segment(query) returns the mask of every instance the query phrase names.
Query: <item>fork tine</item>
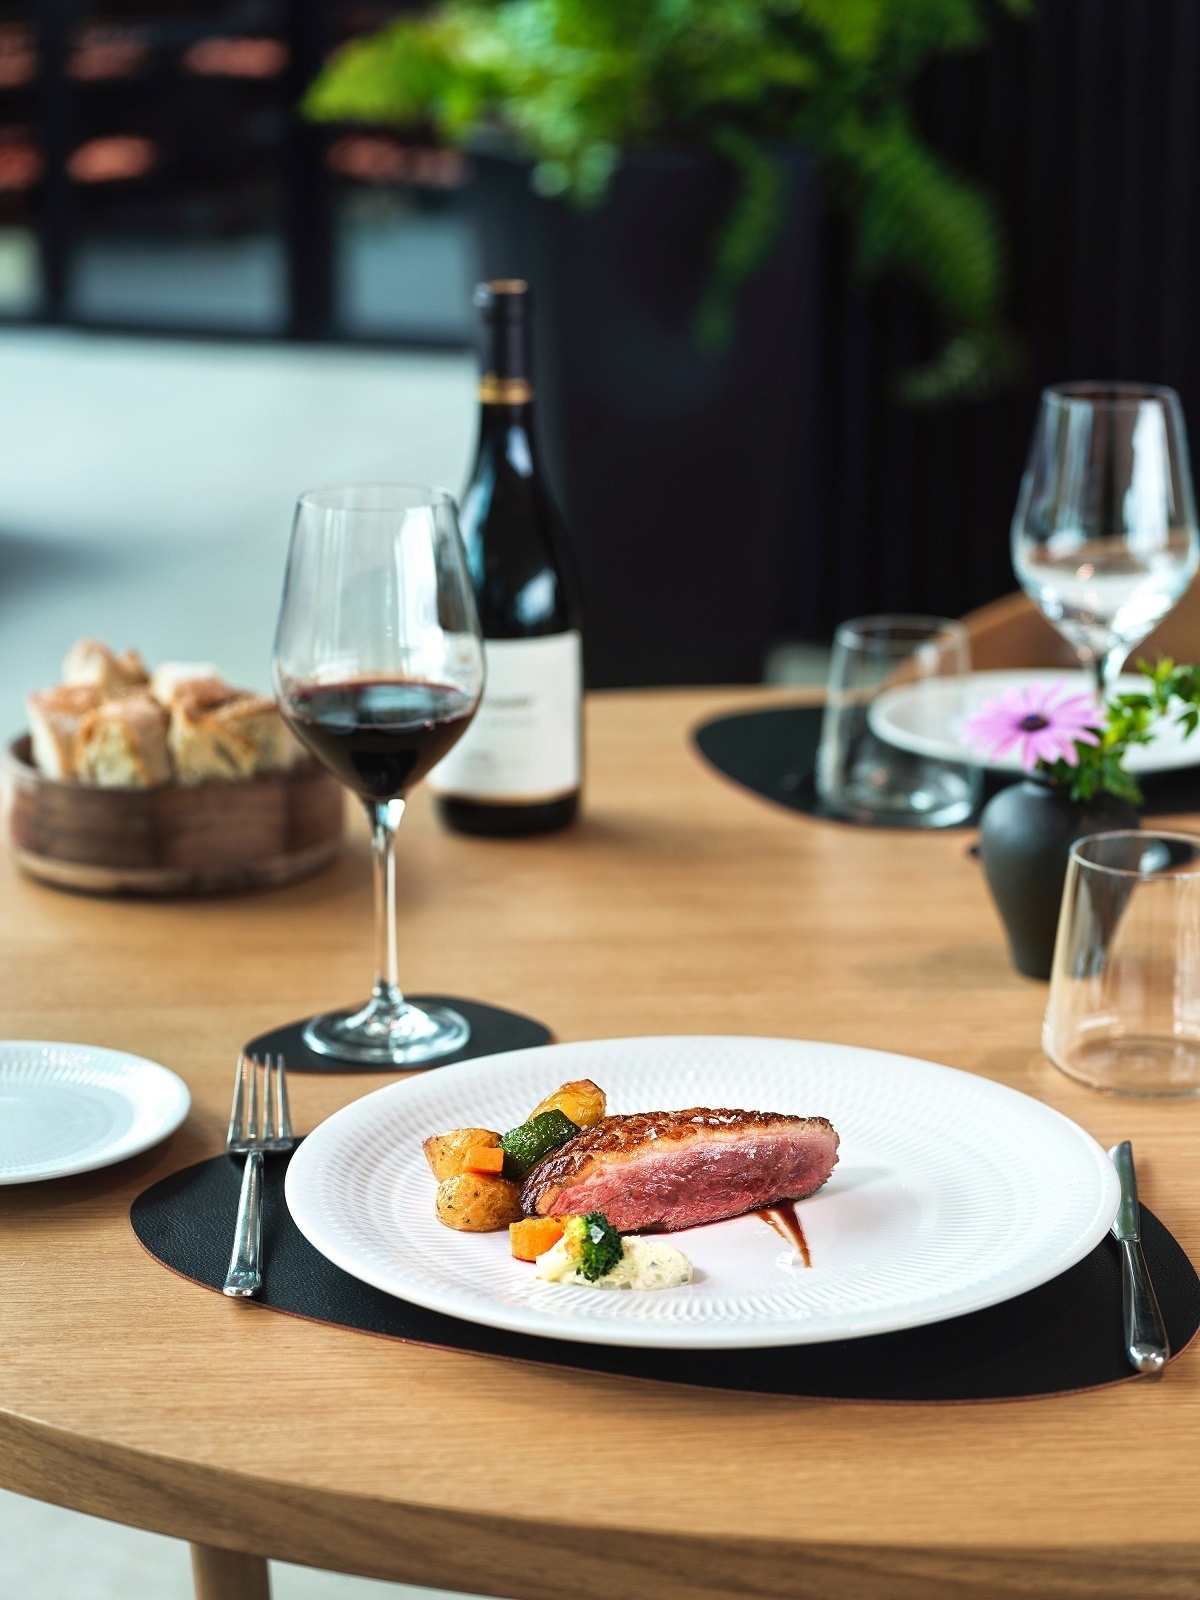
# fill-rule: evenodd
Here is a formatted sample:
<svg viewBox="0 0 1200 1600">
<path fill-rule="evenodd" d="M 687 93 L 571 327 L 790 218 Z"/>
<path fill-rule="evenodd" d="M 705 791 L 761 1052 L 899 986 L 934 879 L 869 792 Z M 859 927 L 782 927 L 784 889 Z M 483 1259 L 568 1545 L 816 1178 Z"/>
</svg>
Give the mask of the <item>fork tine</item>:
<svg viewBox="0 0 1200 1600">
<path fill-rule="evenodd" d="M 260 1081 L 262 1062 L 255 1056 L 250 1056 L 250 1078 L 249 1127 L 248 1136 L 250 1140 L 257 1141 L 263 1137 L 263 1126 L 261 1110 L 261 1094 Z"/>
<path fill-rule="evenodd" d="M 264 1055 L 264 1089 L 262 1139 L 272 1141 L 278 1138 L 277 1121 L 278 1111 L 277 1058 L 269 1052 Z"/>
<path fill-rule="evenodd" d="M 292 1127 L 287 1086 L 287 1072 L 285 1060 L 282 1055 L 278 1053 L 277 1058 L 278 1075 L 277 1080 L 277 1113 L 276 1120 L 278 1137 L 290 1140 L 292 1136 Z"/>
<path fill-rule="evenodd" d="M 247 1136 L 247 1080 L 253 1081 L 253 1069 L 245 1053 L 239 1054 L 227 1139 L 228 1144 L 242 1142 Z"/>
</svg>

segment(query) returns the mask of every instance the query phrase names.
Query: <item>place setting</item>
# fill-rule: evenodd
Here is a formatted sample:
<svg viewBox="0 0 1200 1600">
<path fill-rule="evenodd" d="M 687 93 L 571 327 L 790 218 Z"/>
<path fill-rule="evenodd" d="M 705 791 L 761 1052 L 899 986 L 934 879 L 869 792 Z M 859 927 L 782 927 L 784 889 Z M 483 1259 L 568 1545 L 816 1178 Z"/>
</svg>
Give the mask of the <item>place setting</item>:
<svg viewBox="0 0 1200 1600">
<path fill-rule="evenodd" d="M 140 1242 L 176 1273 L 289 1313 L 414 1343 L 676 1384 L 872 1400 L 998 1399 L 1101 1386 L 1162 1368 L 1200 1329 L 1200 1284 L 1183 1251 L 1154 1215 L 1140 1208 L 1128 1147 L 1116 1165 L 1082 1129 L 1026 1095 L 950 1068 L 858 1049 L 785 1040 L 687 1037 L 562 1044 L 449 1067 L 354 1100 L 291 1150 L 291 1119 L 274 1111 L 269 1069 L 255 1122 L 261 1150 L 240 1201 L 236 1164 L 220 1156 L 162 1180 L 135 1201 L 131 1219 Z M 565 1102 L 588 1127 L 558 1113 L 568 1139 L 526 1168 L 511 1152 L 547 1136 L 545 1101 Z M 1123 1274 L 1135 1248 L 1140 1282 L 1153 1281 L 1136 1325 L 1123 1312 Z M 230 1152 L 245 1148 L 246 1068 L 241 1069 L 231 1125 Z M 573 1254 L 571 1220 L 552 1211 L 569 1199 L 595 1235 Z M 735 1086 L 747 1102 L 780 1107 L 770 1114 L 722 1110 Z M 613 1293 L 605 1277 L 631 1280 Z"/>
<path fill-rule="evenodd" d="M 1047 699 L 1081 699 L 1100 707 L 1113 696 L 1144 693 L 1144 679 L 1123 667 L 1188 589 L 1200 560 L 1189 458 L 1179 398 L 1169 389 L 1139 385 L 1065 384 L 1045 390 L 1012 525 L 1012 566 L 1023 591 L 1079 659 L 1075 671 L 1020 665 L 973 670 L 971 626 L 946 617 L 892 615 L 851 619 L 835 630 L 824 703 L 782 706 L 726 715 L 700 725 L 692 735 L 702 756 L 727 778 L 788 809 L 858 825 L 921 829 L 974 825 L 984 804 L 1026 773 L 1019 741 L 991 742 L 972 731 L 992 707 L 1012 705 L 1036 719 Z M 1200 748 L 1181 719 L 1163 720 L 1150 741 L 1129 748 L 1124 766 L 1141 784 L 1140 809 L 1151 815 L 1200 810 Z M 1022 628 L 1018 650 L 1031 635 Z"/>
</svg>

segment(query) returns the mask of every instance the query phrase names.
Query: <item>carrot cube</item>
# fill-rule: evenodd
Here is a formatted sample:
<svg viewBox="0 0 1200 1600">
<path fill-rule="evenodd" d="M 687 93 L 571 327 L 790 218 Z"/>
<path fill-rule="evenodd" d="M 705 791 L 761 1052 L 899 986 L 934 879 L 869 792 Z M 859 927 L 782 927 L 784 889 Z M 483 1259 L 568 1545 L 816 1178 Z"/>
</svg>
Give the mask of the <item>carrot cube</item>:
<svg viewBox="0 0 1200 1600">
<path fill-rule="evenodd" d="M 511 1252 L 516 1259 L 532 1262 L 558 1242 L 565 1232 L 562 1221 L 553 1217 L 536 1217 L 509 1224 Z"/>
<path fill-rule="evenodd" d="M 470 1172 L 495 1174 L 501 1172 L 504 1164 L 504 1150 L 499 1147 L 474 1146 L 468 1150 L 463 1170 Z"/>
</svg>

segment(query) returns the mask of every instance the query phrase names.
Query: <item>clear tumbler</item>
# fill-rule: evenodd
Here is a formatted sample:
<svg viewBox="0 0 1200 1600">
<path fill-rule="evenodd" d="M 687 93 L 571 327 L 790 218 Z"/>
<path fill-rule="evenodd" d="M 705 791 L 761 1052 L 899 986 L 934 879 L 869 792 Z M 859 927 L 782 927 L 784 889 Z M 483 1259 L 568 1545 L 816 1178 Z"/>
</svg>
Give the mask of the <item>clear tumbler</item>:
<svg viewBox="0 0 1200 1600">
<path fill-rule="evenodd" d="M 852 620 L 839 625 L 835 635 L 817 763 L 816 787 L 827 809 L 855 821 L 918 828 L 951 826 L 968 820 L 980 798 L 981 768 L 965 754 L 956 759 L 957 729 L 966 711 L 965 694 L 970 666 L 969 636 L 960 622 L 936 617 L 887 615 Z"/>
<path fill-rule="evenodd" d="M 1131 1095 L 1176 1096 L 1200 1092 L 1200 837 L 1176 833 L 1124 830 L 1087 836 L 1073 844 L 1064 889 L 1043 1036 L 1045 1053 L 1065 1073 L 1095 1088 Z"/>
</svg>

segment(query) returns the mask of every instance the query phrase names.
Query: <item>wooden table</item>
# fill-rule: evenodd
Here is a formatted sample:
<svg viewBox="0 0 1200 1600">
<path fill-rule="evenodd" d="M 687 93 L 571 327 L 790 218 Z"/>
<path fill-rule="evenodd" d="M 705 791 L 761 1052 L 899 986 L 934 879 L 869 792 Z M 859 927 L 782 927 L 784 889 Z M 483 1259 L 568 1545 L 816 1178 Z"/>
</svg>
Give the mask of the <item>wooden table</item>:
<svg viewBox="0 0 1200 1600">
<path fill-rule="evenodd" d="M 370 964 L 369 865 L 362 831 L 342 862 L 306 884 L 251 897 L 154 904 L 71 898 L 0 872 L 0 990 L 5 1035 L 85 1041 L 150 1055 L 182 1073 L 195 1095 L 192 1117 L 167 1145 L 120 1168 L 58 1183 L 0 1190 L 0 1483 L 12 1490 L 194 1541 L 200 1594 L 230 1600 L 266 1593 L 265 1557 L 524 1600 L 635 1600 L 838 1595 L 839 1600 L 1082 1595 L 1145 1600 L 1200 1596 L 1200 1359 L 1189 1353 L 1164 1378 L 1073 1397 L 969 1406 L 876 1405 L 691 1391 L 406 1346 L 228 1301 L 165 1272 L 135 1241 L 126 1215 L 133 1196 L 155 1178 L 221 1149 L 235 1050 L 264 1027 L 364 993 Z M 690 749 L 686 731 L 703 716 L 769 695 L 686 691 L 603 695 L 591 700 L 587 817 L 574 833 L 529 843 L 474 841 L 440 832 L 422 793 L 402 830 L 402 970 L 410 987 L 458 991 L 530 1011 L 567 1039 L 665 1032 L 765 1033 L 850 1042 L 928 1057 L 1012 1083 L 1060 1108 L 1103 1141 L 1135 1140 L 1145 1198 L 1200 1260 L 1200 1103 L 1120 1101 L 1084 1091 L 1055 1072 L 1036 1049 L 1045 987 L 1014 975 L 965 833 L 900 836 L 791 816 L 722 781 Z M 292 1105 L 303 1130 L 383 1077 L 296 1078 Z"/>
</svg>

